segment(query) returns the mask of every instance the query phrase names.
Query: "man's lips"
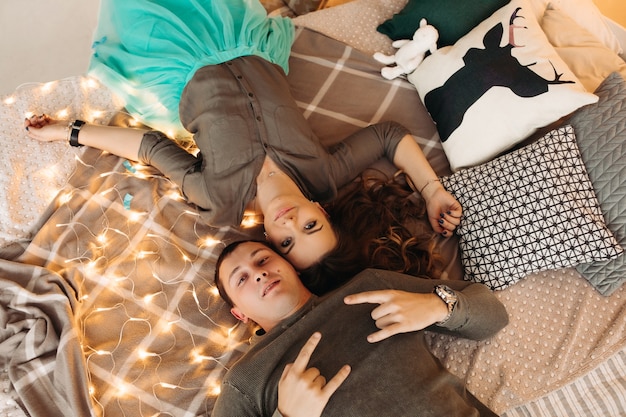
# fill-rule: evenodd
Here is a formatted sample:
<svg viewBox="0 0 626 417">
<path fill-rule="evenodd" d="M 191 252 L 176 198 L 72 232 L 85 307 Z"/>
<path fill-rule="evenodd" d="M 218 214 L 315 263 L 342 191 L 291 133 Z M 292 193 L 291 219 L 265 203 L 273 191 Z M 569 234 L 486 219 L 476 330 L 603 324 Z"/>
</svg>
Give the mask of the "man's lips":
<svg viewBox="0 0 626 417">
<path fill-rule="evenodd" d="M 270 282 L 264 289 L 262 296 L 264 297 L 277 286 L 280 282 L 280 280 L 277 280 Z"/>
<path fill-rule="evenodd" d="M 276 215 L 274 220 L 276 221 L 277 220 L 284 216 L 286 214 L 294 208 L 292 207 L 288 207 L 279 211 Z"/>
</svg>

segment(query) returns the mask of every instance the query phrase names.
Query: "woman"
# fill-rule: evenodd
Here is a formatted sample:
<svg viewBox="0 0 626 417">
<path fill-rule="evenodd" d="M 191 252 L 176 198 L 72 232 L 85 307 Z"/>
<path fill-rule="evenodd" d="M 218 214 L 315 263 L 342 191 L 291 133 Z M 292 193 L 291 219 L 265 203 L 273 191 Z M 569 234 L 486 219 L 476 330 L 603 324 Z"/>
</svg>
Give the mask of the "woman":
<svg viewBox="0 0 626 417">
<path fill-rule="evenodd" d="M 360 181 L 354 182 L 346 191 L 325 207 L 329 215 L 333 229 L 338 238 L 338 244 L 318 261 L 301 271 L 301 279 L 313 293 L 320 295 L 337 288 L 365 268 L 383 269 L 415 276 L 443 277 L 444 267 L 450 267 L 440 252 L 441 250 L 431 227 L 424 222 L 426 207 L 424 200 L 419 197 L 396 177 L 388 180 L 378 175 L 369 178 L 365 173 Z"/>
<path fill-rule="evenodd" d="M 419 147 L 405 128 L 391 122 L 369 126 L 349 137 L 330 152 L 319 143 L 291 96 L 285 73 L 294 30 L 290 19 L 270 18 L 257 0 L 201 1 L 163 0 L 104 0 L 102 4 L 90 72 L 126 100 L 126 107 L 150 126 L 171 126 L 180 123 L 192 134 L 200 153 L 198 158 L 179 147 L 161 132 L 74 123 L 68 125 L 43 116 L 35 116 L 24 123 L 31 137 L 42 141 L 69 140 L 74 145 L 92 146 L 155 167 L 180 186 L 187 199 L 199 207 L 208 223 L 216 226 L 239 225 L 246 209 L 262 214 L 268 239 L 298 270 L 309 267 L 338 246 L 338 237 L 319 202 L 326 203 L 335 198 L 338 189 L 352 180 L 363 170 L 384 155 L 406 173 L 425 199 L 433 230 L 449 236 L 459 222 L 462 207 L 442 187 Z"/>
</svg>

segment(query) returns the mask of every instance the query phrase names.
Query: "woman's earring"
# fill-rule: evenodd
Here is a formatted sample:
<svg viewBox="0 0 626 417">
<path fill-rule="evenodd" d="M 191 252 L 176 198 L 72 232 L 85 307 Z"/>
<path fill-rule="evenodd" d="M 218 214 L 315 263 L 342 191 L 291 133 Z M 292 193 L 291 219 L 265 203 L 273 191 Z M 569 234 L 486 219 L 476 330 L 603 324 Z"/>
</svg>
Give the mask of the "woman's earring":
<svg viewBox="0 0 626 417">
<path fill-rule="evenodd" d="M 312 204 L 313 203 L 316 204 L 322 213 L 329 219 L 330 219 L 330 216 L 323 206 L 318 202 L 316 202 L 312 200 L 310 200 Z"/>
<path fill-rule="evenodd" d="M 266 240 L 269 240 L 269 234 L 268 236 L 267 232 L 263 232 L 264 236 Z"/>
</svg>

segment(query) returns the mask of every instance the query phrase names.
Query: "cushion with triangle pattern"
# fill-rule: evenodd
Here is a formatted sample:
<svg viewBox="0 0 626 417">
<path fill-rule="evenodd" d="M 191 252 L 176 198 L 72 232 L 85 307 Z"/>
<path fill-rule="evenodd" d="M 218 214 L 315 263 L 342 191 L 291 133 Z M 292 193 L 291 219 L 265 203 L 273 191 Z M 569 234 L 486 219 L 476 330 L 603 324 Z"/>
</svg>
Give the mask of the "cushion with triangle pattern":
<svg viewBox="0 0 626 417">
<path fill-rule="evenodd" d="M 536 142 L 478 166 L 458 171 L 450 176 L 441 178 L 442 185 L 463 205 L 463 217 L 456 231 L 460 238 L 461 259 L 467 280 L 484 283 L 494 290 L 504 289 L 529 274 L 543 270 L 570 267 L 582 263 L 613 259 L 624 251 L 604 221 L 599 203 L 578 149 L 573 128 L 566 125 L 547 134 Z"/>
</svg>

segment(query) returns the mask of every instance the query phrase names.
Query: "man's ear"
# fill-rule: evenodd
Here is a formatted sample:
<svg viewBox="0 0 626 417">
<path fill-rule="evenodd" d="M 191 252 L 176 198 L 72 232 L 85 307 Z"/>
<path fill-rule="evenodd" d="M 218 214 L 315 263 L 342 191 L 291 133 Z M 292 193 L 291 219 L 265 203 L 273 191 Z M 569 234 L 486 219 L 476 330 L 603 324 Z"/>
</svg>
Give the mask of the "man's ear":
<svg viewBox="0 0 626 417">
<path fill-rule="evenodd" d="M 246 315 L 241 312 L 237 307 L 233 307 L 230 311 L 233 316 L 239 320 L 244 323 L 248 323 L 249 319 Z"/>
</svg>

